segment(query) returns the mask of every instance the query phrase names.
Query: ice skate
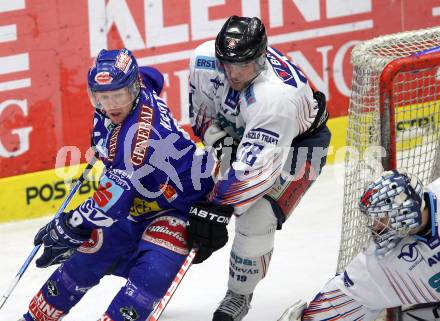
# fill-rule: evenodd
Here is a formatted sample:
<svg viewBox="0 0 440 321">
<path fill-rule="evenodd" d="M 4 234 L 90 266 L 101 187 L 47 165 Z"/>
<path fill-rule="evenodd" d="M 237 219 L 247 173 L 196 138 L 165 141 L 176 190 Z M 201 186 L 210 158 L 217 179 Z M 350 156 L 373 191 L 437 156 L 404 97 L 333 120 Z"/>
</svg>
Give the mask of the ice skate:
<svg viewBox="0 0 440 321">
<path fill-rule="evenodd" d="M 211 321 L 241 321 L 245 317 L 248 312 L 250 308 L 250 303 L 252 299 L 252 294 L 247 295 L 243 295 L 237 294 L 230 290 L 228 290 L 225 297 L 222 301 L 217 309 L 214 313 L 213 320 Z"/>
</svg>

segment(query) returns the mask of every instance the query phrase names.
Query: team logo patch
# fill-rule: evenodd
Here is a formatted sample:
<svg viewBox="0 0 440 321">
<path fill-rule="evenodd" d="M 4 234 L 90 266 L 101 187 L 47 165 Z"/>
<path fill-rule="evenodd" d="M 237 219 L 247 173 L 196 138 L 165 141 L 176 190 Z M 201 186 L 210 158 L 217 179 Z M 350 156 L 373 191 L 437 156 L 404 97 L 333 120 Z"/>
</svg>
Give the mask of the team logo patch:
<svg viewBox="0 0 440 321">
<path fill-rule="evenodd" d="M 52 321 L 57 321 L 61 319 L 64 315 L 64 311 L 58 310 L 47 302 L 44 297 L 40 290 L 33 298 L 29 305 L 29 311 L 37 320 Z"/>
<path fill-rule="evenodd" d="M 100 208 L 106 211 L 112 207 L 122 195 L 125 190 L 115 182 L 107 177 L 103 176 L 98 187 L 97 191 L 93 194 L 93 199 Z"/>
<path fill-rule="evenodd" d="M 93 198 L 99 207 L 103 207 L 108 204 L 108 203 L 112 198 L 112 193 L 109 191 L 113 184 L 110 182 L 106 182 L 104 185 L 100 184 L 97 189 L 93 195 Z"/>
<path fill-rule="evenodd" d="M 112 217 L 106 215 L 106 214 L 100 210 L 105 208 L 98 209 L 96 206 L 96 202 L 92 199 L 88 199 L 79 206 L 77 215 L 83 216 L 85 218 L 89 221 L 93 222 L 95 225 L 108 227 L 112 225 L 112 224 L 116 222 Z M 113 201 L 110 206 L 117 201 Z M 75 210 L 74 214 L 77 212 Z"/>
<path fill-rule="evenodd" d="M 215 88 L 215 93 L 217 93 L 217 90 L 222 86 L 224 86 L 224 84 L 220 79 L 218 76 L 215 78 L 211 78 L 210 81 L 213 86 L 214 90 Z"/>
<path fill-rule="evenodd" d="M 211 57 L 207 56 L 197 56 L 196 59 L 195 64 L 195 68 L 198 69 L 202 69 L 215 70 L 216 68 L 216 64 L 215 60 Z"/>
<path fill-rule="evenodd" d="M 233 49 L 236 48 L 237 44 L 237 40 L 232 38 L 228 38 L 226 41 L 226 45 L 229 49 Z"/>
<path fill-rule="evenodd" d="M 292 79 L 293 77 L 293 75 L 287 71 L 287 70 L 275 67 L 274 70 L 278 77 L 285 82 L 286 82 Z"/>
<path fill-rule="evenodd" d="M 412 262 L 416 261 L 419 256 L 419 255 L 418 251 L 416 247 L 417 243 L 416 242 L 414 243 L 404 244 L 401 249 L 401 253 L 398 255 L 398 259 L 402 259 L 407 262 Z"/>
<path fill-rule="evenodd" d="M 139 315 L 132 305 L 129 307 L 124 307 L 120 309 L 120 312 L 125 321 L 134 321 L 138 319 L 139 317 Z"/>
<path fill-rule="evenodd" d="M 175 217 L 171 216 L 164 216 L 156 219 L 146 228 L 143 234 L 142 239 L 149 242 L 165 248 L 182 255 L 187 255 L 188 253 L 186 225 L 184 221 Z"/>
<path fill-rule="evenodd" d="M 99 251 L 101 248 L 103 244 L 103 230 L 101 229 L 96 229 L 92 231 L 92 233 L 91 238 L 83 243 L 77 250 L 78 251 L 82 253 L 89 254 L 95 253 Z"/>
<path fill-rule="evenodd" d="M 132 60 L 131 58 L 126 52 L 122 51 L 117 57 L 116 59 L 115 66 L 117 68 L 125 73 L 127 73 L 131 65 Z"/>
<path fill-rule="evenodd" d="M 100 72 L 96 74 L 95 79 L 96 82 L 101 85 L 109 84 L 111 83 L 113 79 L 110 75 L 109 72 Z"/>
<path fill-rule="evenodd" d="M 49 280 L 47 284 L 47 287 L 48 295 L 54 297 L 59 295 L 59 291 L 57 287 L 56 282 Z"/>
<path fill-rule="evenodd" d="M 157 201 L 148 202 L 139 198 L 135 198 L 130 209 L 130 215 L 135 217 L 138 216 L 149 213 L 153 212 L 157 212 L 163 209 L 160 206 Z"/>
<path fill-rule="evenodd" d="M 164 197 L 166 198 L 168 202 L 171 202 L 177 198 L 177 193 L 175 189 L 171 185 L 165 184 L 160 184 L 160 190 L 164 191 L 163 192 Z"/>
</svg>

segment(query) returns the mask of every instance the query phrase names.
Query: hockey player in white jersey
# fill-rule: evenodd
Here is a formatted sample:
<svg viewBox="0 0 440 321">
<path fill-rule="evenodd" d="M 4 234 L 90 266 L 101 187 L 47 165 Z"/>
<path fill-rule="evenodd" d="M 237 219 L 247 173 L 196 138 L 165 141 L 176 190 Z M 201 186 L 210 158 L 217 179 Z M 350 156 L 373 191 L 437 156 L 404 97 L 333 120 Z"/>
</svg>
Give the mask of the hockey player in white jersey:
<svg viewBox="0 0 440 321">
<path fill-rule="evenodd" d="M 282 54 L 273 48 L 267 46 L 267 36 L 261 19 L 232 16 L 225 23 L 215 41 L 208 41 L 197 47 L 190 61 L 190 114 L 194 132 L 206 145 L 213 147 L 222 164 L 222 177 L 216 184 L 210 198 L 210 206 L 233 205 L 236 218 L 235 235 L 230 257 L 228 292 L 213 316 L 213 321 L 240 321 L 247 314 L 254 290 L 259 282 L 266 275 L 274 246 L 274 235 L 321 171 L 325 163 L 331 134 L 325 124 L 328 116 L 325 106 L 325 96 L 319 92 L 313 92 L 307 79 L 298 68 Z M 205 222 L 199 214 L 205 209 L 195 205 L 190 215 L 189 238 L 200 246 L 195 263 L 203 262 L 214 251 L 207 245 L 211 236 L 209 222 Z"/>
<path fill-rule="evenodd" d="M 438 227 L 437 207 L 439 202 L 437 197 L 440 193 L 440 178 L 423 189 L 421 182 L 414 176 L 394 170 L 384 172 L 379 179 L 370 184 L 362 195 L 359 205 L 362 212 L 368 217 L 371 237 L 366 247 L 348 265 L 343 273 L 336 276 L 329 281 L 302 313 L 306 305 L 299 304 L 285 313 L 279 321 L 293 321 L 302 320 L 313 321 L 336 320 L 346 321 L 359 320 L 365 321 L 374 320 L 386 308 L 415 305 L 403 310 L 401 320 L 406 321 L 440 320 L 440 241 Z"/>
</svg>

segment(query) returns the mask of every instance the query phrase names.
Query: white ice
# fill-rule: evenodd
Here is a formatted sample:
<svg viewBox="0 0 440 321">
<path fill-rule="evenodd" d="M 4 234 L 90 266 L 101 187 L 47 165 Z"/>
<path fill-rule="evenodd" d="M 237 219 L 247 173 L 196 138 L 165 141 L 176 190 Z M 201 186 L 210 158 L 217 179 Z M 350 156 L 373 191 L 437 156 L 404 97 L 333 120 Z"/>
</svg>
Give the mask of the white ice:
<svg viewBox="0 0 440 321">
<path fill-rule="evenodd" d="M 254 293 L 251 310 L 244 321 L 275 321 L 290 304 L 299 299 L 311 300 L 314 295 L 335 272 L 339 245 L 342 208 L 343 181 L 343 168 L 340 164 L 326 167 L 321 175 L 304 197 L 281 231 L 276 232 L 275 248 L 270 268 L 266 277 L 259 285 Z M 203 264 L 191 267 L 162 316 L 160 321 L 211 321 L 213 312 L 225 294 L 227 285 L 229 250 L 231 245 L 231 241 Z M 0 224 L 0 295 L 4 292 L 33 248 L 32 241 L 37 229 L 51 218 L 47 218 L 17 223 Z M 106 309 L 113 297 L 124 283 L 122 278 L 106 276 L 100 284 L 88 292 L 80 303 L 72 309 L 62 321 L 96 321 Z M 55 268 L 37 269 L 33 261 L 5 305 L 0 311 L 0 321 L 17 321 L 27 309 L 28 303 Z M 228 229 L 233 235 L 233 222 Z"/>
</svg>

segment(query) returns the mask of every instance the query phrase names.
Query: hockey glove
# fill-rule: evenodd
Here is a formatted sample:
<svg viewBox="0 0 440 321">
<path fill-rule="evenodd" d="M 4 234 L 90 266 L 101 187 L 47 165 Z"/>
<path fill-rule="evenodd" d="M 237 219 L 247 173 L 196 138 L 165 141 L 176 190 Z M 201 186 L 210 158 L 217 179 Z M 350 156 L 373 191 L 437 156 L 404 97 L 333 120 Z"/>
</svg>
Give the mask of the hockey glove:
<svg viewBox="0 0 440 321">
<path fill-rule="evenodd" d="M 227 160 L 229 164 L 233 162 L 236 157 L 236 152 L 240 141 L 235 140 L 225 131 L 221 127 L 216 124 L 212 124 L 205 132 L 203 138 L 203 142 L 205 146 L 212 146 L 215 155 L 218 161 L 223 161 L 223 162 Z"/>
<path fill-rule="evenodd" d="M 214 148 L 217 159 L 221 161 L 221 162 L 225 162 L 225 161 L 230 165 L 236 158 L 236 153 L 239 145 L 239 141 L 235 140 L 230 136 L 229 135 L 223 137 L 215 142 L 212 146 Z"/>
<path fill-rule="evenodd" d="M 44 246 L 44 252 L 36 261 L 36 266 L 40 268 L 44 268 L 55 264 L 59 264 L 67 260 L 73 253 L 75 249 L 82 245 L 82 243 L 91 237 L 92 230 L 87 230 L 71 226 L 68 221 L 71 213 L 62 213 L 59 217 L 54 219 L 39 230 L 34 239 L 34 246 L 41 244 Z"/>
<path fill-rule="evenodd" d="M 191 208 L 189 214 L 189 221 L 187 224 L 188 240 L 188 244 L 190 248 L 194 247 L 198 248 L 197 254 L 193 262 L 195 264 L 201 263 L 207 259 L 212 253 L 221 248 L 227 243 L 228 239 L 227 225 L 235 209 L 230 205 L 217 205 L 211 202 L 201 201 L 195 203 Z"/>
</svg>

